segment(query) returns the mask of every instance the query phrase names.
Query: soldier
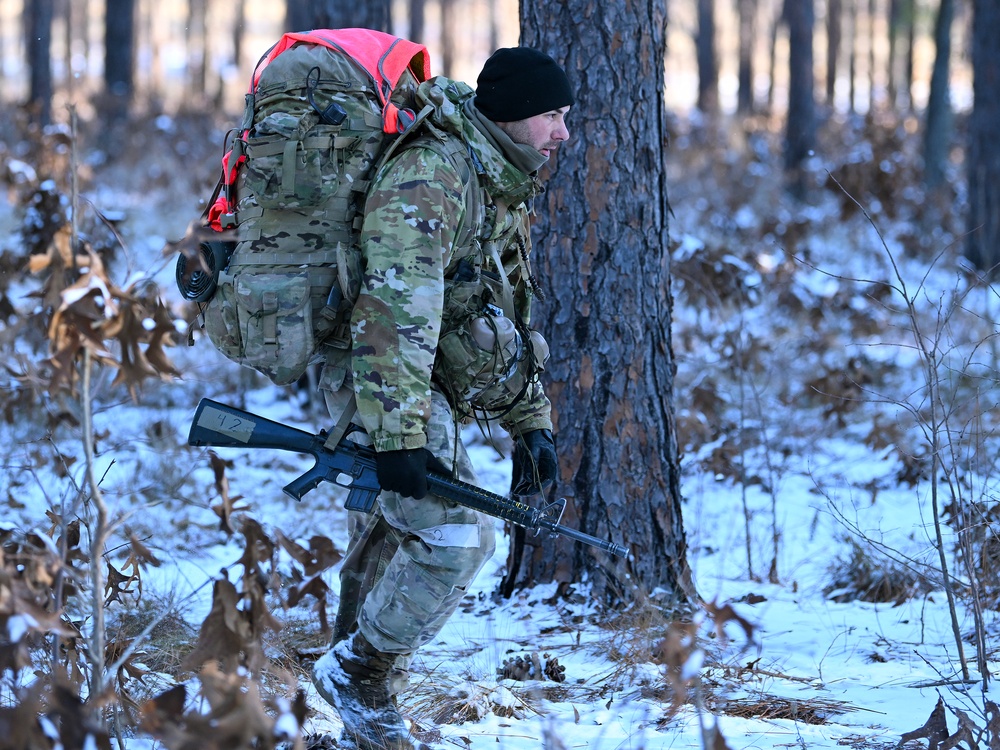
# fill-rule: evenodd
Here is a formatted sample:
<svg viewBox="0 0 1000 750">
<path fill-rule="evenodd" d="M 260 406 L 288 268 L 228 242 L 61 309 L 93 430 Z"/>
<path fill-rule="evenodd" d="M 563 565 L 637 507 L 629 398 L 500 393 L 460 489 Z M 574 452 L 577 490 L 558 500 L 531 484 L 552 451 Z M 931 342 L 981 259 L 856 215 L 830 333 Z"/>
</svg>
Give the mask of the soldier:
<svg viewBox="0 0 1000 750">
<path fill-rule="evenodd" d="M 512 492 L 522 497 L 542 492 L 554 481 L 557 464 L 549 403 L 537 378 L 548 349 L 539 335 L 528 328 L 530 298 L 537 292 L 530 266 L 529 207 L 540 188 L 537 171 L 569 134 L 564 120 L 574 100 L 566 74 L 550 56 L 531 48 L 500 48 L 483 66 L 475 91 L 459 82 L 436 77 L 417 88 L 418 104 L 432 104 L 434 112 L 381 166 L 368 192 L 361 238 L 363 285 L 351 319 L 353 345 L 349 362 L 328 362 L 320 381 L 332 416 L 361 422 L 375 448 L 381 493 L 373 516 L 351 514 L 349 550 L 341 573 L 341 602 L 332 647 L 314 666 L 313 680 L 320 694 L 337 709 L 345 725 L 342 747 L 413 749 L 393 698 L 392 671 L 407 666 L 412 653 L 438 633 L 496 547 L 493 518 L 427 493 L 428 468 L 474 483 L 475 476 L 458 434 L 461 425 L 479 417 L 497 421 L 514 439 Z"/>
</svg>

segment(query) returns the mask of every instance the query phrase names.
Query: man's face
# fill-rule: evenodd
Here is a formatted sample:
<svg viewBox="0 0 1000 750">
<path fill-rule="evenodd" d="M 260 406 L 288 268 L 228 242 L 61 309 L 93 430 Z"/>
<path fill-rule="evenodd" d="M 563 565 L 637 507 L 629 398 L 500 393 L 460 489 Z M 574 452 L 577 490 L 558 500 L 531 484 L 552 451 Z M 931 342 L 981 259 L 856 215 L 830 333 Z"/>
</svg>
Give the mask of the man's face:
<svg viewBox="0 0 1000 750">
<path fill-rule="evenodd" d="M 553 110 L 521 120 L 510 122 L 498 122 L 497 124 L 514 142 L 531 146 L 548 158 L 561 142 L 568 140 L 569 134 L 564 118 L 570 109 L 570 105 Z"/>
</svg>

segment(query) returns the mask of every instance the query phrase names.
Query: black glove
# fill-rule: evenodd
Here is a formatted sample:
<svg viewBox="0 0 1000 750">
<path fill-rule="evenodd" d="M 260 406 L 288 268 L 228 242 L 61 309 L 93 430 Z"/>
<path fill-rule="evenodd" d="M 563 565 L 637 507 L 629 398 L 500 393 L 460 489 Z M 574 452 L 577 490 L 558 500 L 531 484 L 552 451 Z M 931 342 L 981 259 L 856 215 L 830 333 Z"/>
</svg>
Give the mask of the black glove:
<svg viewBox="0 0 1000 750">
<path fill-rule="evenodd" d="M 551 431 L 547 429 L 537 429 L 519 435 L 515 441 L 512 465 L 511 495 L 521 497 L 542 493 L 556 480 L 558 460 Z"/>
<path fill-rule="evenodd" d="M 427 472 L 432 471 L 446 475 L 450 474 L 446 466 L 425 448 L 380 452 L 376 453 L 376 469 L 377 479 L 382 490 L 393 491 L 405 497 L 420 499 L 426 496 L 428 492 Z"/>
</svg>

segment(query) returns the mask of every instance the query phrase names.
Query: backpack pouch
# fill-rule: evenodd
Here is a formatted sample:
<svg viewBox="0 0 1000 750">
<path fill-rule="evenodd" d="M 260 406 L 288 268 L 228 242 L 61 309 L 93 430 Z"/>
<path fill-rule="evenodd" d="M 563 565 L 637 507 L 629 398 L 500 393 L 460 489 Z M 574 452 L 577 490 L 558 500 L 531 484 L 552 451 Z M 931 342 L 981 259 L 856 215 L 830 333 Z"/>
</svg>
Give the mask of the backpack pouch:
<svg viewBox="0 0 1000 750">
<path fill-rule="evenodd" d="M 300 272 L 285 274 L 267 274 L 243 273 L 220 280 L 219 292 L 210 304 L 205 317 L 206 333 L 223 354 L 241 364 L 257 370 L 279 385 L 293 383 L 304 373 L 315 351 L 313 332 L 309 274 Z"/>
</svg>

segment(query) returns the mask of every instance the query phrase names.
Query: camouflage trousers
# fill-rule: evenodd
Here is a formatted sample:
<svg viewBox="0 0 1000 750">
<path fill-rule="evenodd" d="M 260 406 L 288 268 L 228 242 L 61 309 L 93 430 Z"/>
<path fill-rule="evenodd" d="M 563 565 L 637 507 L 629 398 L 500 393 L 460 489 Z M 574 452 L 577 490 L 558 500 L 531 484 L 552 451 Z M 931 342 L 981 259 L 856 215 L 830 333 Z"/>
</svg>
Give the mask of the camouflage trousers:
<svg viewBox="0 0 1000 750">
<path fill-rule="evenodd" d="M 349 512 L 349 547 L 341 569 L 341 601 L 333 640 L 340 640 L 357 626 L 373 646 L 386 653 L 409 654 L 434 638 L 457 607 L 477 574 L 495 551 L 494 518 L 431 494 L 419 500 L 384 491 L 379 497 L 372 514 Z M 448 467 L 457 469 L 458 479 L 475 484 L 475 473 L 458 435 L 451 409 L 442 393 L 433 392 L 427 448 Z M 323 390 L 332 419 L 338 420 L 345 409 L 353 405 L 350 385 L 334 390 Z"/>
</svg>

